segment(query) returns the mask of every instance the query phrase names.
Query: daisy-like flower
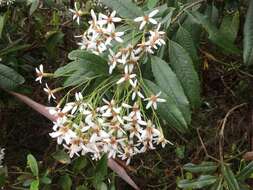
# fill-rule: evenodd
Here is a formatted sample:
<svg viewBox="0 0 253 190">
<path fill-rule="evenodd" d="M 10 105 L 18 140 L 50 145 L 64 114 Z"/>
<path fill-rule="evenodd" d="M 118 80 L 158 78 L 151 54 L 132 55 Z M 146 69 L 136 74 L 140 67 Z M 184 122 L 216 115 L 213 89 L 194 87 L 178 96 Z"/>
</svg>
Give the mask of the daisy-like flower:
<svg viewBox="0 0 253 190">
<path fill-rule="evenodd" d="M 161 98 L 159 98 L 159 97 L 161 93 L 161 92 L 157 93 L 156 95 L 152 95 L 148 98 L 144 99 L 144 101 L 148 101 L 147 106 L 146 104 L 146 109 L 149 109 L 152 105 L 154 109 L 157 109 L 157 103 L 160 102 L 166 102 L 166 100 Z"/>
<path fill-rule="evenodd" d="M 52 100 L 51 99 L 51 98 L 56 99 L 56 98 L 53 93 L 55 92 L 49 88 L 47 83 L 44 85 L 47 87 L 42 89 L 48 94 L 48 101 Z"/>
<path fill-rule="evenodd" d="M 65 140 L 66 144 L 69 144 L 71 141 L 71 139 L 76 137 L 76 133 L 73 131 L 67 126 L 61 126 L 57 129 L 58 130 L 49 134 L 52 138 L 57 138 L 57 142 L 58 144 L 62 144 L 63 140 Z"/>
<path fill-rule="evenodd" d="M 116 84 L 120 84 L 126 81 L 130 81 L 129 82 L 133 87 L 133 80 L 136 76 L 136 74 L 131 74 L 128 72 L 128 68 L 126 66 L 124 70 L 125 72 L 122 78 L 119 79 Z"/>
<path fill-rule="evenodd" d="M 83 97 L 81 93 L 82 92 L 77 92 L 79 93 L 75 93 L 75 102 L 71 102 L 67 103 L 65 107 L 70 107 L 71 112 L 72 116 L 78 109 L 81 112 L 85 109 L 86 105 L 87 104 L 83 103 Z"/>
<path fill-rule="evenodd" d="M 147 23 L 157 24 L 157 21 L 156 20 L 151 17 L 153 17 L 160 11 L 158 10 L 154 10 L 147 15 L 140 17 L 135 18 L 134 21 L 137 22 L 141 22 L 139 29 L 142 30 Z"/>
<path fill-rule="evenodd" d="M 35 80 L 35 81 L 39 81 L 41 85 L 42 82 L 42 79 L 44 75 L 43 69 L 44 71 L 42 63 L 41 66 L 40 64 L 38 68 L 35 68 L 37 77 Z"/>
<path fill-rule="evenodd" d="M 0 168 L 3 167 L 2 165 L 5 154 L 4 151 L 6 150 L 4 148 L 0 148 Z"/>
<path fill-rule="evenodd" d="M 139 61 L 140 57 L 134 55 L 134 53 L 131 53 L 131 54 L 128 60 L 127 61 L 127 65 L 125 66 L 127 66 L 130 73 L 132 73 L 132 72 L 134 68 L 138 63 L 138 59 Z"/>
<path fill-rule="evenodd" d="M 109 70 L 109 74 L 113 74 L 112 73 L 116 66 L 118 62 L 118 60 L 120 56 L 120 52 L 119 52 L 115 54 L 110 48 L 109 50 L 110 54 L 108 55 L 109 61 L 108 60 Z"/>
<path fill-rule="evenodd" d="M 70 158 L 71 158 L 75 155 L 79 156 L 79 152 L 83 150 L 83 141 L 80 137 L 76 137 L 72 139 L 71 138 L 70 145 L 71 146 L 68 146 L 64 144 L 63 145 L 65 148 L 69 150 L 69 154 Z"/>
<path fill-rule="evenodd" d="M 166 139 L 165 138 L 163 132 L 160 132 L 160 134 L 157 139 L 156 142 L 157 140 L 157 144 L 161 144 L 162 146 L 162 148 L 164 148 L 166 144 L 174 145 L 172 144 L 174 143 L 172 143 Z"/>
<path fill-rule="evenodd" d="M 114 17 L 116 16 L 116 11 L 114 11 L 108 16 L 101 13 L 99 14 L 99 18 L 100 18 L 102 19 L 97 22 L 102 25 L 108 24 L 107 25 L 107 30 L 109 31 L 113 31 L 115 30 L 115 26 L 114 23 L 121 22 L 122 19 L 118 17 Z"/>
<path fill-rule="evenodd" d="M 153 51 L 151 46 L 149 45 L 151 44 L 144 41 L 142 43 L 138 44 L 137 43 L 137 47 L 134 51 L 135 55 L 138 55 L 143 52 L 151 54 L 154 54 L 154 51 Z"/>
<path fill-rule="evenodd" d="M 153 31 L 149 31 L 150 35 L 149 41 L 145 44 L 149 45 L 155 49 L 159 49 L 158 48 L 157 46 L 161 46 L 166 44 L 166 43 L 163 38 L 165 33 L 164 31 L 159 31 L 160 29 L 161 24 L 159 24 L 157 28 L 158 29 L 156 29 Z"/>
<path fill-rule="evenodd" d="M 135 99 L 137 94 L 140 98 L 144 99 L 144 95 L 139 91 L 138 81 L 136 80 L 135 80 L 132 85 L 133 89 L 132 98 L 133 102 Z"/>
<path fill-rule="evenodd" d="M 97 23 L 98 25 L 97 21 L 97 17 L 93 9 L 92 8 L 90 14 L 91 12 L 92 21 L 91 19 L 88 23 L 90 24 L 89 30 L 88 28 L 88 32 L 90 29 L 92 31 L 97 28 Z"/>
<path fill-rule="evenodd" d="M 123 39 L 121 38 L 124 34 L 124 32 L 117 32 L 113 31 L 115 32 L 110 32 L 108 35 L 107 33 L 108 37 L 107 36 L 106 40 L 105 44 L 110 45 L 111 45 L 111 41 L 114 40 L 120 43 L 124 42 L 123 41 Z"/>
<path fill-rule="evenodd" d="M 83 13 L 79 8 L 78 10 L 77 2 L 74 3 L 74 8 L 76 9 L 69 9 L 69 11 L 73 13 L 73 20 L 76 20 L 77 23 L 80 24 L 80 17 L 81 17 Z"/>
</svg>

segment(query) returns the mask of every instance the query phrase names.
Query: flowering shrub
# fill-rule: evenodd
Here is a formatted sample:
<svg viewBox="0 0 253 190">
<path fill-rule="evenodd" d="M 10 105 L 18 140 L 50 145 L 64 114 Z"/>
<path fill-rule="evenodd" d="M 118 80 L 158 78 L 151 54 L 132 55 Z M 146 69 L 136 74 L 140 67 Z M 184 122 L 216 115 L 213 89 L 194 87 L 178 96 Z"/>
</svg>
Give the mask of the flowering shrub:
<svg viewBox="0 0 253 190">
<path fill-rule="evenodd" d="M 0 109 L 0 146 L 6 149 L 0 148 L 0 189 L 62 189 L 66 190 L 105 189 L 129 189 L 124 185 L 129 185 L 135 189 L 231 189 L 236 190 L 249 189 L 253 170 L 253 162 L 247 163 L 247 160 L 252 160 L 252 152 L 247 152 L 242 159 L 241 155 L 248 151 L 251 131 L 242 127 L 250 125 L 247 117 L 251 103 L 252 53 L 253 3 L 245 1 L 175 0 L 168 1 L 148 0 L 95 0 L 79 1 L 26 0 L 14 1 L 0 0 Z M 51 126 L 45 121 L 18 104 L 12 108 L 10 94 L 22 101 L 52 121 Z M 35 81 L 43 85 L 34 87 L 34 67 L 36 76 Z M 52 107 L 47 107 L 36 102 L 48 103 Z M 9 119 L 11 113 L 18 113 Z M 29 94 L 37 102 L 28 98 Z M 243 46 L 243 55 L 239 48 Z M 31 121 L 30 127 L 26 120 Z M 238 105 L 238 100 L 244 101 Z M 41 96 L 42 92 L 48 96 Z"/>
<path fill-rule="evenodd" d="M 165 102 L 166 100 L 159 97 L 162 93 L 153 94 L 145 88 L 145 84 L 142 77 L 140 68 L 143 63 L 143 58 L 153 53 L 165 43 L 164 37 L 165 32 L 160 30 L 161 24 L 153 18 L 158 12 L 158 10 L 154 10 L 147 15 L 139 17 L 133 20 L 126 21 L 121 18 L 116 16 L 116 10 L 106 15 L 99 12 L 98 17 L 92 9 L 91 16 L 90 25 L 87 31 L 82 35 L 77 37 L 82 39 L 79 43 L 81 50 L 77 52 L 84 56 L 88 56 L 93 57 L 100 61 L 102 66 L 104 60 L 102 57 L 107 56 L 108 71 L 109 76 L 105 79 L 89 94 L 85 92 L 89 83 L 100 76 L 88 77 L 82 81 L 84 87 L 80 92 L 75 92 L 75 100 L 69 102 L 68 99 L 63 98 L 55 108 L 50 108 L 50 113 L 58 117 L 53 128 L 54 132 L 50 133 L 50 136 L 57 139 L 58 144 L 62 144 L 69 152 L 70 157 L 81 154 L 90 154 L 93 159 L 98 160 L 105 152 L 110 159 L 111 157 L 115 159 L 116 155 L 129 163 L 133 155 L 144 152 L 149 149 L 155 149 L 154 144 L 160 144 L 164 147 L 169 141 L 164 138 L 163 132 L 155 111 L 159 102 Z M 82 13 L 75 2 L 75 10 L 69 9 L 73 14 L 73 19 L 80 23 Z M 44 90 L 48 95 L 48 100 L 55 99 L 54 93 L 62 89 L 62 88 L 51 90 L 46 83 Z M 131 26 L 128 22 L 136 22 L 136 26 L 140 21 L 141 23 L 139 27 L 140 31 L 132 32 L 127 29 L 122 29 L 122 27 Z M 36 80 L 41 82 L 42 78 L 49 75 L 43 71 L 43 65 L 36 69 L 37 76 Z M 137 36 L 134 42 L 128 42 L 123 38 L 128 34 Z M 152 113 L 147 113 L 148 108 L 152 108 Z M 84 98 L 81 92 L 86 93 Z M 96 67 L 101 67 L 98 63 Z M 117 76 L 122 73 L 120 77 Z"/>
</svg>

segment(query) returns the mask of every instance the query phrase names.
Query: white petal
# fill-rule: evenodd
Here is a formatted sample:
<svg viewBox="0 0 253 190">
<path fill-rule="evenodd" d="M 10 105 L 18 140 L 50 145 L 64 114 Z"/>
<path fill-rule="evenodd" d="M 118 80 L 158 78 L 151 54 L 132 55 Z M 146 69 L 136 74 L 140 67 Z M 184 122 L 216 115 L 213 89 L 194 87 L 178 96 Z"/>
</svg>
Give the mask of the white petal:
<svg viewBox="0 0 253 190">
<path fill-rule="evenodd" d="M 151 17 L 155 16 L 159 11 L 157 8 L 156 10 L 154 10 L 151 12 L 150 12 L 148 16 Z"/>
</svg>

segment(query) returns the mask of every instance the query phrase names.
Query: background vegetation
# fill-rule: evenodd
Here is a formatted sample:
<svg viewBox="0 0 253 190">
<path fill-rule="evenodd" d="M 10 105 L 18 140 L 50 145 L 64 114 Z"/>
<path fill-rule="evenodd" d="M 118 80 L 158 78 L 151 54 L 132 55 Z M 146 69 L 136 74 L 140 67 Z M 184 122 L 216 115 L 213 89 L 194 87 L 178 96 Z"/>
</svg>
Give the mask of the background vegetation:
<svg viewBox="0 0 253 190">
<path fill-rule="evenodd" d="M 72 21 L 72 16 L 68 9 L 74 7 L 74 1 L 29 0 L 27 1 L 17 1 L 12 4 L 0 6 L 0 136 L 0 146 L 5 149 L 4 167 L 0 168 L 0 186 L 4 189 L 61 189 L 65 190 L 74 189 L 132 189 L 126 183 L 113 172 L 107 168 L 107 161 L 106 156 L 97 162 L 91 160 L 87 157 L 78 157 L 71 160 L 62 148 L 57 146 L 56 142 L 52 141 L 48 134 L 51 130 L 48 120 L 12 97 L 6 90 L 12 90 L 27 95 L 36 101 L 46 105 L 48 101 L 41 87 L 34 83 L 34 68 L 41 64 L 52 73 L 58 69 L 59 76 L 67 70 L 61 69 L 70 62 L 71 56 L 75 55 L 74 59 L 81 59 L 82 54 L 68 54 L 72 51 L 78 52 L 74 35 L 79 34 L 88 27 L 89 13 L 92 7 L 98 12 L 110 9 L 117 10 L 120 16 L 126 18 L 132 18 L 133 10 L 140 10 L 146 13 L 155 8 L 159 9 L 159 18 L 165 27 L 167 44 L 153 57 L 147 55 L 143 68 L 144 78 L 154 82 L 148 85 L 152 90 L 158 88 L 166 95 L 168 104 L 158 110 L 166 138 L 173 142 L 173 146 L 167 145 L 164 149 L 160 148 L 135 156 L 130 165 L 126 166 L 123 161 L 116 160 L 129 174 L 138 186 L 142 189 L 229 189 L 233 190 L 252 189 L 253 157 L 252 85 L 253 43 L 253 1 L 225 0 L 171 0 L 167 1 L 147 0 L 133 2 L 129 0 L 102 0 L 103 5 L 95 1 L 79 1 L 80 5 L 85 13 L 80 27 Z M 70 76 L 60 78 L 50 85 L 54 87 L 61 85 L 68 88 L 79 84 L 76 79 L 83 75 L 76 67 Z M 61 91 L 56 96 L 61 97 L 67 91 Z M 93 72 L 103 72 L 92 69 Z"/>
</svg>

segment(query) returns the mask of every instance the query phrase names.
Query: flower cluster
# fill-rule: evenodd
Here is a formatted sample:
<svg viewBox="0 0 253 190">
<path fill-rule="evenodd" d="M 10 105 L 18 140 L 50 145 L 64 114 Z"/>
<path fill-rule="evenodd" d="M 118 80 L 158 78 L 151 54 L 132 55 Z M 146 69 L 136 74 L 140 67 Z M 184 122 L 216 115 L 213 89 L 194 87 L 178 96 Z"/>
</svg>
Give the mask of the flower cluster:
<svg viewBox="0 0 253 190">
<path fill-rule="evenodd" d="M 3 6 L 10 5 L 14 3 L 16 1 L 14 0 L 0 0 L 0 7 Z"/>
<path fill-rule="evenodd" d="M 100 56 L 107 56 L 109 71 L 111 76 L 116 68 L 123 75 L 113 82 L 114 95 L 110 98 L 100 100 L 99 90 L 94 90 L 94 96 L 90 96 L 84 97 L 80 92 L 75 94 L 75 100 L 71 102 L 66 102 L 62 107 L 62 101 L 55 107 L 49 109 L 50 113 L 58 118 L 54 123 L 53 130 L 50 136 L 57 139 L 58 144 L 62 144 L 69 152 L 70 157 L 77 155 L 89 155 L 95 160 L 100 159 L 103 154 L 107 154 L 109 158 L 119 157 L 124 160 L 129 164 L 132 156 L 150 149 L 155 149 L 155 145 L 160 144 L 164 147 L 169 141 L 165 139 L 162 129 L 156 116 L 149 117 L 143 107 L 147 109 L 152 108 L 152 113 L 155 114 L 158 104 L 167 101 L 159 97 L 162 93 L 152 94 L 147 93 L 144 89 L 140 72 L 140 66 L 142 58 L 148 54 L 154 54 L 159 47 L 165 44 L 164 35 L 166 33 L 160 30 L 161 24 L 153 17 L 158 14 L 158 10 L 153 11 L 147 15 L 134 19 L 133 23 L 137 24 L 140 23 L 139 30 L 142 35 L 142 39 L 136 43 L 125 44 L 124 36 L 127 31 L 122 31 L 119 29 L 124 20 L 117 16 L 116 10 L 106 15 L 101 13 L 97 14 L 91 9 L 91 19 L 89 22 L 89 28 L 81 36 L 80 48 Z M 51 74 L 44 73 L 42 64 L 36 69 L 37 78 L 35 79 L 41 83 L 42 78 Z M 69 10 L 74 14 L 73 18 L 79 25 L 82 12 L 75 3 L 75 10 Z M 57 99 L 54 95 L 57 89 L 51 90 L 46 83 L 44 90 L 48 95 L 48 99 Z M 120 89 L 121 86 L 125 89 L 123 97 L 119 97 L 115 89 Z"/>
<path fill-rule="evenodd" d="M 142 112 L 137 101 L 132 106 L 125 103 L 119 106 L 114 99 L 110 101 L 103 99 L 103 103 L 100 107 L 95 107 L 90 104 L 85 102 L 81 93 L 75 93 L 75 101 L 67 103 L 63 108 L 50 108 L 49 112 L 58 118 L 53 127 L 54 132 L 50 133 L 50 136 L 57 139 L 58 144 L 63 144 L 64 147 L 69 150 L 69 156 L 90 154 L 93 159 L 100 159 L 103 154 L 107 154 L 109 158 L 114 158 L 117 156 L 123 160 L 127 160 L 127 164 L 129 164 L 131 157 L 136 154 L 144 152 L 148 149 L 155 149 L 154 145 L 161 143 L 163 147 L 169 142 L 164 137 L 161 128 L 157 128 L 150 120 L 146 120 L 145 116 Z"/>
<path fill-rule="evenodd" d="M 3 167 L 2 165 L 5 153 L 4 152 L 5 149 L 4 148 L 0 148 L 0 168 Z"/>
</svg>

